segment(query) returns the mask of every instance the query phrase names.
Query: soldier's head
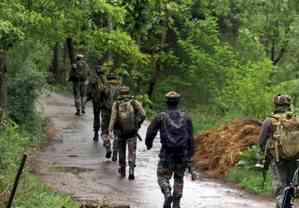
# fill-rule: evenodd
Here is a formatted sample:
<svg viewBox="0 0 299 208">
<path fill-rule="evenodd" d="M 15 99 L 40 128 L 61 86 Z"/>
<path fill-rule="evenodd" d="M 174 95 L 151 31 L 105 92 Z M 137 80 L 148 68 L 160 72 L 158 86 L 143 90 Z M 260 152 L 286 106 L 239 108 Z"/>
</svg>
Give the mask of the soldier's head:
<svg viewBox="0 0 299 208">
<path fill-rule="evenodd" d="M 122 86 L 119 90 L 119 95 L 122 96 L 128 96 L 130 92 L 130 88 L 127 86 Z"/>
<path fill-rule="evenodd" d="M 281 94 L 277 95 L 273 97 L 274 111 L 287 111 L 291 110 L 291 100 L 290 96 L 286 95 L 279 95 Z"/>
<path fill-rule="evenodd" d="M 97 75 L 105 74 L 104 73 L 102 69 L 102 66 L 99 64 L 95 66 L 95 71 Z"/>
<path fill-rule="evenodd" d="M 78 61 L 83 59 L 84 57 L 85 56 L 81 54 L 77 54 L 76 57 L 77 62 Z"/>
<path fill-rule="evenodd" d="M 171 107 L 176 107 L 179 103 L 181 96 L 180 94 L 175 91 L 169 91 L 169 92 L 165 94 L 166 102 L 167 105 Z"/>
</svg>

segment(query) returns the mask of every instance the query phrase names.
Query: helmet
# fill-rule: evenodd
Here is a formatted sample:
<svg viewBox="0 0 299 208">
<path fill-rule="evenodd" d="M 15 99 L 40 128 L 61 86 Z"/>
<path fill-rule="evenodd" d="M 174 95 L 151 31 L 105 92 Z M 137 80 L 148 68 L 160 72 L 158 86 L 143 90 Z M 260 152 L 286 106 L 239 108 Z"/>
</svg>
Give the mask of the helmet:
<svg viewBox="0 0 299 208">
<path fill-rule="evenodd" d="M 281 94 L 278 95 L 273 97 L 273 101 L 274 105 L 279 106 L 287 105 L 291 105 L 291 98 L 287 95 L 279 95 Z"/>
<path fill-rule="evenodd" d="M 126 86 L 122 86 L 119 90 L 119 94 L 122 96 L 123 95 L 129 95 L 130 89 L 130 88 Z"/>
<path fill-rule="evenodd" d="M 180 94 L 175 91 L 169 91 L 169 92 L 165 94 L 165 96 L 168 102 L 169 101 L 179 101 L 179 100 L 181 96 Z"/>
</svg>

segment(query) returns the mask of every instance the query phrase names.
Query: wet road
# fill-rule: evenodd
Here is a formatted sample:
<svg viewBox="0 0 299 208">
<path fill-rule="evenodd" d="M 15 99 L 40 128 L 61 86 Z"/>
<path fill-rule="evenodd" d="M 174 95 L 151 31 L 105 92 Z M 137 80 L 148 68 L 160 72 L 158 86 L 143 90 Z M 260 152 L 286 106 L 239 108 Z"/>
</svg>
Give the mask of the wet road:
<svg viewBox="0 0 299 208">
<path fill-rule="evenodd" d="M 41 109 L 50 120 L 51 124 L 50 134 L 55 135 L 48 146 L 37 156 L 35 168 L 43 181 L 58 190 L 72 195 L 75 199 L 85 201 L 102 201 L 113 202 L 113 204 L 128 204 L 133 208 L 158 208 L 162 207 L 163 198 L 156 181 L 156 166 L 158 158 L 159 142 L 157 137 L 154 147 L 151 151 L 147 151 L 143 143 L 139 141 L 138 146 L 136 176 L 135 181 L 130 181 L 126 178 L 122 179 L 118 176 L 117 169 L 117 164 L 104 158 L 105 152 L 101 142 L 97 143 L 92 142 L 92 110 L 89 106 L 86 115 L 77 118 L 74 114 L 73 99 L 55 94 L 49 96 L 43 97 L 41 103 Z M 239 208 L 243 207 L 252 208 L 266 208 L 273 207 L 273 203 L 265 200 L 258 199 L 241 191 L 226 187 L 225 185 L 204 178 L 195 182 L 190 181 L 190 176 L 186 175 L 185 181 L 184 196 L 182 202 L 182 208 Z M 139 133 L 144 137 L 145 131 L 144 125 Z"/>
</svg>

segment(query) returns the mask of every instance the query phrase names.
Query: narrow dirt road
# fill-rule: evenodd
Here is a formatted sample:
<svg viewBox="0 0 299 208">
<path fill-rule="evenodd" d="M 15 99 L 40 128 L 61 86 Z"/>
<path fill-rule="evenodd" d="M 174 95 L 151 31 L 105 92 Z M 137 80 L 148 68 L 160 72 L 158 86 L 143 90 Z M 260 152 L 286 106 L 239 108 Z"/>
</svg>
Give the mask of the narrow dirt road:
<svg viewBox="0 0 299 208">
<path fill-rule="evenodd" d="M 146 151 L 143 143 L 139 142 L 138 145 L 136 176 L 135 181 L 130 181 L 126 178 L 120 179 L 117 172 L 117 164 L 104 158 L 105 153 L 101 142 L 95 144 L 92 140 L 92 110 L 89 106 L 86 115 L 77 118 L 74 114 L 73 99 L 55 94 L 42 98 L 42 109 L 46 116 L 50 119 L 52 127 L 49 132 L 53 137 L 47 147 L 37 156 L 36 163 L 36 170 L 44 182 L 58 190 L 72 195 L 75 199 L 85 201 L 98 201 L 105 200 L 113 202 L 115 204 L 128 204 L 133 208 L 158 208 L 162 207 L 163 199 L 156 181 L 156 166 L 158 158 L 159 144 L 159 138 L 157 138 L 154 147 L 151 151 Z M 182 202 L 182 208 L 268 208 L 273 207 L 273 203 L 258 199 L 239 190 L 232 189 L 209 179 L 202 179 L 192 183 L 190 176 L 186 176 L 185 182 L 184 196 Z M 140 134 L 144 137 L 145 133 L 145 126 L 140 130 Z"/>
</svg>

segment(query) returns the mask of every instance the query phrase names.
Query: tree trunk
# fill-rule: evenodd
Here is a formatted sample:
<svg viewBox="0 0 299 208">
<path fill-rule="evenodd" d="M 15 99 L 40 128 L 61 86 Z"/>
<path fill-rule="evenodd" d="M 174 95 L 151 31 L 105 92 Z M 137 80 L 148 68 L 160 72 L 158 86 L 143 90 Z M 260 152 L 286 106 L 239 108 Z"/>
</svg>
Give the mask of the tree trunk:
<svg viewBox="0 0 299 208">
<path fill-rule="evenodd" d="M 6 60 L 7 62 L 6 52 L 0 50 L 0 115 L 1 113 L 6 111 L 7 101 L 7 80 L 6 76 L 7 70 L 7 65 Z"/>
<path fill-rule="evenodd" d="M 53 49 L 53 54 L 52 61 L 51 65 L 49 69 L 50 72 L 53 76 L 51 81 L 55 81 L 56 82 L 60 81 L 59 72 L 59 43 L 56 43 Z"/>
<path fill-rule="evenodd" d="M 76 63 L 75 62 L 75 57 L 74 48 L 73 39 L 71 38 L 67 38 L 66 41 L 68 52 L 69 57 L 71 65 L 72 64 Z"/>
</svg>

